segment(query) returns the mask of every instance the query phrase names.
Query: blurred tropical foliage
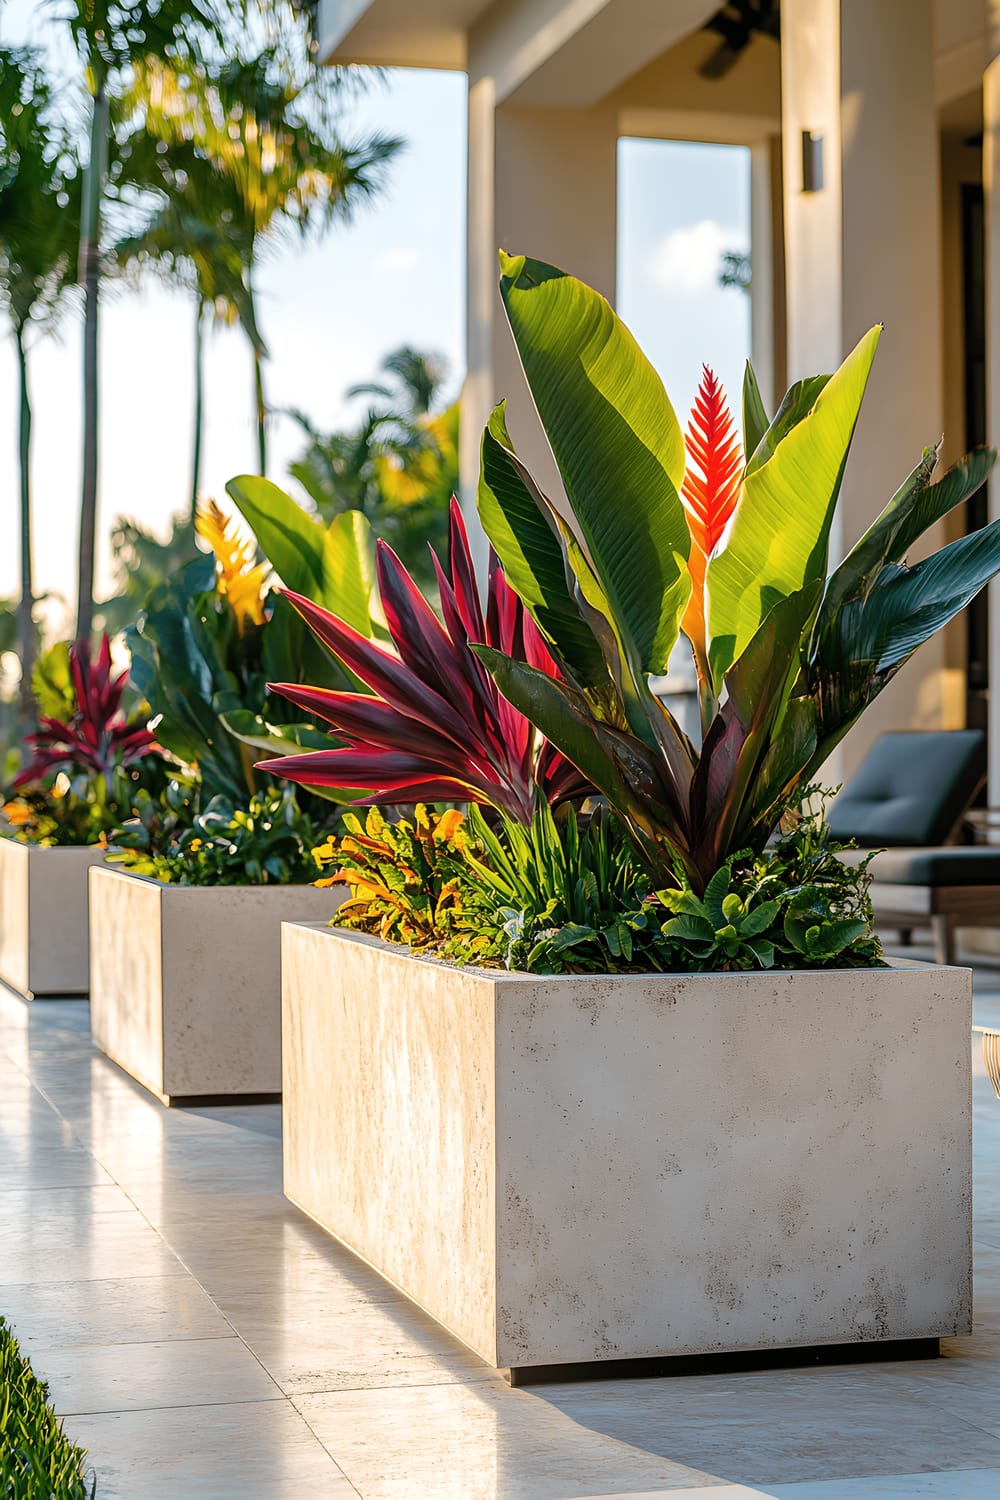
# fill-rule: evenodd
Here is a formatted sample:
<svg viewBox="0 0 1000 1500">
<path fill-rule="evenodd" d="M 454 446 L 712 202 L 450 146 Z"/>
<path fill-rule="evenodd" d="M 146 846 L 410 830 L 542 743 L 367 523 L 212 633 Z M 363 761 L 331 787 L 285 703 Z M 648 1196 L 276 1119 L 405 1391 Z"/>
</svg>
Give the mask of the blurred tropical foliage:
<svg viewBox="0 0 1000 1500">
<path fill-rule="evenodd" d="M 150 270 L 192 298 L 196 337 L 191 418 L 194 438 L 191 484 L 183 503 L 188 529 L 179 521 L 166 545 L 171 554 L 188 551 L 199 491 L 205 400 L 202 361 L 205 335 L 214 322 L 237 323 L 249 339 L 259 470 L 266 470 L 268 409 L 264 372 L 267 350 L 257 311 L 256 272 L 271 247 L 291 235 L 304 237 L 348 220 L 356 206 L 381 190 L 401 142 L 384 134 L 351 131 L 350 104 L 375 76 L 371 71 L 319 66 L 313 33 L 314 5 L 292 0 L 39 0 L 39 25 L 68 40 L 76 76 L 55 80 L 43 46 L 0 46 L 0 302 L 15 341 L 20 381 L 18 436 L 21 473 L 21 718 L 30 726 L 34 591 L 31 540 L 31 406 L 28 369 L 32 344 L 62 314 L 83 317 L 84 369 L 81 392 L 84 438 L 79 532 L 77 638 L 89 638 L 95 621 L 116 630 L 163 563 L 157 540 L 124 522 L 113 542 L 123 581 L 115 600 L 94 602 L 99 448 L 98 350 L 102 289 L 109 275 L 131 283 Z"/>
<path fill-rule="evenodd" d="M 289 470 L 326 520 L 352 508 L 366 516 L 378 536 L 387 541 L 420 585 L 434 588 L 434 571 L 428 547 L 442 553 L 447 543 L 449 500 L 458 489 L 459 402 L 444 405 L 441 398 L 449 376 L 442 358 L 404 346 L 386 356 L 375 381 L 353 387 L 347 396 L 368 398 L 368 407 L 357 425 L 324 435 L 302 411 L 291 412 L 309 440 L 305 449 Z"/>
</svg>

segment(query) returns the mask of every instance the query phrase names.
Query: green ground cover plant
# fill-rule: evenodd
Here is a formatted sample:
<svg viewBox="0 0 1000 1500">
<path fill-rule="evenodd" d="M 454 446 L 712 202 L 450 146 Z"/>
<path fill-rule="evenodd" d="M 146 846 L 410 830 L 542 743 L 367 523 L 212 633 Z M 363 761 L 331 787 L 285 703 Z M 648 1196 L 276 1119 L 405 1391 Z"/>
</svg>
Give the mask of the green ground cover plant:
<svg viewBox="0 0 1000 1500">
<path fill-rule="evenodd" d="M 529 827 L 504 817 L 493 828 L 480 807 L 435 813 L 420 804 L 411 815 L 391 821 L 373 807 L 364 822 L 355 814 L 345 813 L 346 833 L 316 849 L 316 861 L 329 872 L 318 884 L 346 884 L 351 895 L 335 916 L 335 924 L 408 945 L 413 951 L 458 962 L 547 974 L 871 967 L 882 963 L 880 942 L 873 933 L 868 870 L 871 855 L 843 860 L 850 847 L 831 840 L 820 809 L 790 812 L 779 838 L 760 855 L 747 850 L 728 859 L 700 897 L 684 882 L 657 891 L 629 841 L 606 806 L 582 820 L 568 810 L 557 814 L 541 803 Z"/>
<path fill-rule="evenodd" d="M 49 1401 L 47 1385 L 37 1379 L 5 1320 L 0 1316 L 0 1493 L 7 1500 L 95 1500 L 96 1478 L 89 1483 L 85 1475 L 86 1451 L 69 1441 Z"/>
<path fill-rule="evenodd" d="M 198 811 L 193 804 L 191 788 L 174 781 L 161 798 L 139 797 L 136 816 L 114 832 L 114 851 L 108 855 L 108 863 L 161 882 L 194 886 L 302 884 L 317 879 L 318 866 L 312 852 L 323 835 L 324 825 L 299 807 L 294 788 L 269 785 L 251 796 L 245 805 L 235 803 L 219 793 Z"/>
</svg>

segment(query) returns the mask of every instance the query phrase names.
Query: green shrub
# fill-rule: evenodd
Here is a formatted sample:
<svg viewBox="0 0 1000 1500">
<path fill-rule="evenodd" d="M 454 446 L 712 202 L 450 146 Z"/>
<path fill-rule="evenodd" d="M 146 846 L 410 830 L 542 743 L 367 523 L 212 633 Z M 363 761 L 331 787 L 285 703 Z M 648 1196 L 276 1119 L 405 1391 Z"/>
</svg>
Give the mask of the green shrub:
<svg viewBox="0 0 1000 1500">
<path fill-rule="evenodd" d="M 198 811 L 193 799 L 198 794 L 189 786 L 175 780 L 161 797 L 139 797 L 136 816 L 113 833 L 114 852 L 108 856 L 108 861 L 134 873 L 170 883 L 198 886 L 288 884 L 303 884 L 315 879 L 319 869 L 311 851 L 325 833 L 323 825 L 299 807 L 294 788 L 270 785 L 241 803 L 220 793 Z"/>
</svg>

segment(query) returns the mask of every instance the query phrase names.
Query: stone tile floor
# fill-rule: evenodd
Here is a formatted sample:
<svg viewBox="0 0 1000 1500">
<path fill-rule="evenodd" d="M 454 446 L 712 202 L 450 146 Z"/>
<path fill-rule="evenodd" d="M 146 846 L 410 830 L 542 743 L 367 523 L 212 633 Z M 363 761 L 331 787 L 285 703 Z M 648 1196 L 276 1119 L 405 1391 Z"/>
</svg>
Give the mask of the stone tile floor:
<svg viewBox="0 0 1000 1500">
<path fill-rule="evenodd" d="M 976 1329 L 972 1338 L 945 1342 L 943 1359 L 688 1377 L 591 1381 L 509 1389 L 494 1373 L 284 1201 L 281 1194 L 280 1111 L 274 1106 L 166 1110 L 90 1047 L 84 1001 L 24 1003 L 0 987 L 0 1305 L 51 1390 L 71 1436 L 89 1446 L 102 1500 L 480 1500 L 649 1500 L 661 1495 L 727 1500 L 763 1495 L 780 1500 L 996 1500 L 1000 1493 L 1000 1112 L 975 1051 Z M 976 1020 L 1000 1025 L 1000 968 L 977 970 Z"/>
</svg>

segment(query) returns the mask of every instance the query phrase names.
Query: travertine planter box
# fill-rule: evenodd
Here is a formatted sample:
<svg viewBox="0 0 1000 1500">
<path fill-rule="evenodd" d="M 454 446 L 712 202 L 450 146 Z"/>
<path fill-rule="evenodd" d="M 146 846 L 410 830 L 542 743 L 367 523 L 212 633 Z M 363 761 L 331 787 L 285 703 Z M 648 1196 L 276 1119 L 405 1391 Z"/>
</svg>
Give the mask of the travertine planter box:
<svg viewBox="0 0 1000 1500">
<path fill-rule="evenodd" d="M 970 973 L 913 964 L 887 970 L 789 974 L 536 978 L 422 962 L 372 939 L 325 928 L 290 924 L 283 929 L 283 1122 L 285 1187 L 288 1197 L 495 1366 L 511 1369 L 587 1361 L 926 1338 L 969 1332 L 971 1312 Z"/>
<path fill-rule="evenodd" d="M 277 1094 L 281 1087 L 280 1034 L 280 927 L 283 920 L 329 920 L 344 893 L 307 886 L 237 886 L 213 888 L 172 885 L 106 867 L 91 874 L 91 1031 L 97 1046 L 164 1102 L 202 1097 Z"/>
<path fill-rule="evenodd" d="M 104 863 L 104 851 L 93 847 L 47 848 L 20 843 L 12 838 L 0 836 L 0 979 L 30 999 L 50 995 L 86 996 L 89 979 L 88 936 L 88 868 Z"/>
</svg>

